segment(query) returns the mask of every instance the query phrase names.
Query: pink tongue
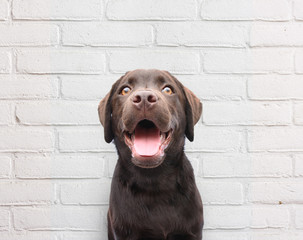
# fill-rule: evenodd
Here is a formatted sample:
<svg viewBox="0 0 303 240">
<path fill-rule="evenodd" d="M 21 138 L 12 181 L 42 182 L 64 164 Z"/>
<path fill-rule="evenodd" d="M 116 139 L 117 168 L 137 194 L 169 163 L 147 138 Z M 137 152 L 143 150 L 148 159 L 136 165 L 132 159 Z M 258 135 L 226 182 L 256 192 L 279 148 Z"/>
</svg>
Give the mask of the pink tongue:
<svg viewBox="0 0 303 240">
<path fill-rule="evenodd" d="M 134 147 L 137 153 L 142 156 L 151 156 L 155 155 L 158 151 L 161 143 L 160 136 L 160 130 L 155 127 L 151 128 L 144 128 L 140 126 L 137 126 L 135 130 Z"/>
</svg>

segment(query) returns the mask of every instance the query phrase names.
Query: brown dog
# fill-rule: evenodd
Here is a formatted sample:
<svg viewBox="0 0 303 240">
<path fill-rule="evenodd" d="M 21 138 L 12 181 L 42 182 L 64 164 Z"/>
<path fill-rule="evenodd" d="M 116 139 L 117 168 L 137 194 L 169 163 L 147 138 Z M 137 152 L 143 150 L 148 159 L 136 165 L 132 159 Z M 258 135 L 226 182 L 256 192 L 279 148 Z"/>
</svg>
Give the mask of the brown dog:
<svg viewBox="0 0 303 240">
<path fill-rule="evenodd" d="M 184 153 L 185 136 L 192 142 L 194 137 L 194 126 L 200 118 L 202 110 L 202 105 L 197 97 L 168 72 L 157 70 L 137 70 L 125 73 L 113 86 L 111 90 L 101 102 L 98 109 L 100 120 L 104 128 L 105 141 L 109 143 L 114 140 L 119 156 L 112 181 L 108 219 L 108 240 L 185 240 L 189 239 L 194 240 L 202 239 L 203 217 L 203 209 L 201 199 L 195 183 L 192 167 Z"/>
</svg>

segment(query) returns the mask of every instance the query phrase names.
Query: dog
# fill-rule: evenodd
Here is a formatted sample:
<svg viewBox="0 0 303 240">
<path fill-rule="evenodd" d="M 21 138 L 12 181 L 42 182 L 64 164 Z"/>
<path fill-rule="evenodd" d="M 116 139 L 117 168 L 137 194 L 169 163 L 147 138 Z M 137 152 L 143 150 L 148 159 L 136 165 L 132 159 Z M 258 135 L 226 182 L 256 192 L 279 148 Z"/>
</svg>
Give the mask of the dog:
<svg viewBox="0 0 303 240">
<path fill-rule="evenodd" d="M 202 112 L 202 104 L 195 95 L 168 72 L 154 69 L 149 70 L 139 69 L 127 73 L 114 83 L 111 90 L 101 101 L 98 108 L 99 118 L 104 128 L 104 138 L 107 143 L 114 141 L 119 156 L 115 169 L 112 181 L 108 213 L 107 217 L 108 225 L 108 240 L 202 240 L 203 216 L 203 207 L 200 195 L 196 186 L 192 167 L 184 152 L 185 136 L 192 142 L 194 138 L 194 126 L 198 121 Z"/>
</svg>

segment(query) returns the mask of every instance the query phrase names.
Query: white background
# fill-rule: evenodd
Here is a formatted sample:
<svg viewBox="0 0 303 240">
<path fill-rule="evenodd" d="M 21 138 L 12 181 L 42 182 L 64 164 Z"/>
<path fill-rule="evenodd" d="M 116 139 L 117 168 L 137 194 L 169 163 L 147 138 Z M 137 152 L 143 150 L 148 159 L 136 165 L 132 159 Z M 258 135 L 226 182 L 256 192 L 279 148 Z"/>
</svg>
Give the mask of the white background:
<svg viewBox="0 0 303 240">
<path fill-rule="evenodd" d="M 194 167 L 197 181 L 205 206 L 204 240 L 303 240 L 303 0 L 67 0 L 0 0 L 0 240 L 106 240 L 106 216 L 110 182 L 116 160 L 115 147 L 103 141 L 103 129 L 98 121 L 97 108 L 98 102 L 109 91 L 112 84 L 126 71 L 138 68 L 158 68 L 170 71 L 200 98 L 204 107 L 202 118 L 195 128 L 195 142 L 186 144 L 187 153 Z"/>
</svg>

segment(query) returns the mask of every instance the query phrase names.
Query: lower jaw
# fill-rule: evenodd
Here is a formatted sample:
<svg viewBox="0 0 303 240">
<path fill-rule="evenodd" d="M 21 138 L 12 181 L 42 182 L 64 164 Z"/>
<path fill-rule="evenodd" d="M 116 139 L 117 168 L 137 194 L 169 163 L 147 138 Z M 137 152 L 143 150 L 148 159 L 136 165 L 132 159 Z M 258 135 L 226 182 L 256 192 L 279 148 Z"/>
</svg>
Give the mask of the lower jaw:
<svg viewBox="0 0 303 240">
<path fill-rule="evenodd" d="M 159 166 L 163 163 L 164 159 L 164 155 L 157 154 L 153 156 L 142 156 L 135 154 L 134 153 L 131 160 L 133 164 L 139 167 L 144 168 L 155 168 Z"/>
</svg>

